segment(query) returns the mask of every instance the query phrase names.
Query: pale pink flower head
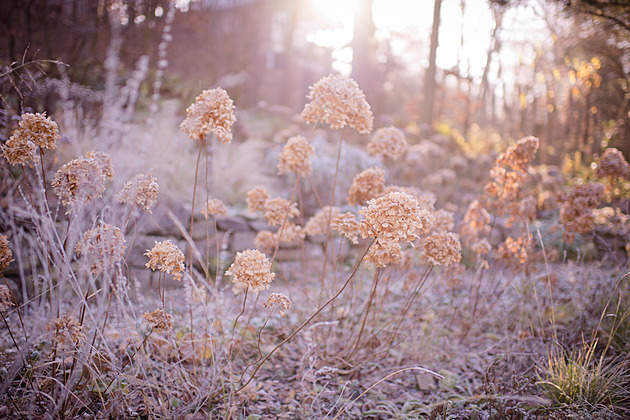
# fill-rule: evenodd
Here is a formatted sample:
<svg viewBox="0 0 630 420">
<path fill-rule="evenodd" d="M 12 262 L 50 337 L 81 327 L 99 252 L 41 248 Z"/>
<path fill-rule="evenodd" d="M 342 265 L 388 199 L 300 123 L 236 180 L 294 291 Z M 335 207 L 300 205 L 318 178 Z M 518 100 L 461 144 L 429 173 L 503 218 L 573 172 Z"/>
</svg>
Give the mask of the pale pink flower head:
<svg viewBox="0 0 630 420">
<path fill-rule="evenodd" d="M 180 124 L 180 128 L 193 140 L 203 140 L 208 134 L 213 133 L 221 143 L 229 143 L 232 138 L 231 126 L 236 121 L 233 102 L 229 97 L 226 91 L 220 88 L 216 88 L 209 90 L 205 90 L 196 98 L 195 102 L 187 110 L 187 118 Z"/>
</svg>

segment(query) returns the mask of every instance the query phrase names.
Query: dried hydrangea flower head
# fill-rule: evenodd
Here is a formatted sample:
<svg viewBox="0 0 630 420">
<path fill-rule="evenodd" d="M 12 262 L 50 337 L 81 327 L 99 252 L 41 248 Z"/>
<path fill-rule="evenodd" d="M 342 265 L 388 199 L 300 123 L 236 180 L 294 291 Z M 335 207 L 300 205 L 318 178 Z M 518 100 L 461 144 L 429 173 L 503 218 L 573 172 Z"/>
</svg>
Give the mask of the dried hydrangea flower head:
<svg viewBox="0 0 630 420">
<path fill-rule="evenodd" d="M 13 261 L 12 257 L 13 255 L 12 251 L 9 247 L 9 243 L 8 239 L 6 235 L 0 235 L 0 272 L 4 271 L 9 265 Z"/>
<path fill-rule="evenodd" d="M 264 214 L 268 224 L 272 226 L 281 227 L 286 217 L 287 220 L 297 217 L 300 214 L 296 203 L 291 203 L 287 200 L 280 198 L 273 198 L 265 201 L 264 206 L 265 213 Z"/>
<path fill-rule="evenodd" d="M 120 203 L 127 204 L 141 208 L 151 214 L 151 207 L 155 204 L 158 195 L 159 187 L 156 181 L 156 178 L 149 174 L 138 173 L 134 179 L 126 182 L 121 191 L 116 194 L 115 198 Z"/>
<path fill-rule="evenodd" d="M 339 75 L 331 74 L 321 79 L 310 87 L 310 92 L 308 96 L 311 102 L 305 105 L 301 115 L 304 120 L 310 123 L 324 122 L 334 129 L 342 128 L 347 125 L 362 133 L 368 133 L 372 130 L 373 118 L 370 107 L 356 81 Z"/>
<path fill-rule="evenodd" d="M 32 167 L 37 155 L 37 146 L 27 138 L 27 137 L 16 132 L 10 138 L 2 148 L 2 151 L 5 158 L 11 165 L 19 165 Z"/>
<path fill-rule="evenodd" d="M 187 118 L 180 124 L 180 128 L 193 140 L 203 140 L 209 133 L 214 133 L 219 141 L 224 144 L 230 142 L 232 138 L 231 126 L 236 121 L 233 102 L 229 97 L 226 91 L 220 88 L 217 88 L 209 90 L 205 90 L 198 96 L 193 104 L 187 108 Z"/>
<path fill-rule="evenodd" d="M 308 142 L 304 136 L 299 135 L 289 138 L 280 155 L 278 166 L 279 173 L 293 172 L 302 176 L 306 176 L 310 174 L 312 170 L 312 165 L 311 158 L 314 153 L 314 147 Z"/>
<path fill-rule="evenodd" d="M 331 227 L 340 234 L 344 235 L 348 239 L 353 243 L 356 244 L 358 243 L 358 236 L 360 233 L 360 223 L 356 219 L 355 215 L 350 212 L 346 212 L 345 214 L 341 214 L 331 220 Z"/>
<path fill-rule="evenodd" d="M 277 245 L 277 241 L 275 237 L 273 232 L 266 230 L 262 230 L 257 233 L 255 239 L 254 244 L 256 248 L 265 252 L 269 253 L 273 251 Z"/>
<path fill-rule="evenodd" d="M 90 268 L 93 273 L 101 272 L 106 268 L 112 268 L 117 263 L 123 259 L 125 248 L 125 239 L 121 230 L 117 227 L 107 224 L 103 224 L 85 232 L 77 244 L 75 250 L 78 255 L 82 254 L 90 265 Z"/>
<path fill-rule="evenodd" d="M 452 231 L 454 224 L 454 217 L 453 213 L 443 209 L 440 209 L 431 214 L 431 232 L 436 233 Z"/>
<path fill-rule="evenodd" d="M 487 239 L 481 239 L 472 244 L 471 249 L 474 253 L 480 256 L 481 256 L 485 255 L 489 253 L 491 249 L 491 245 Z"/>
<path fill-rule="evenodd" d="M 392 126 L 388 127 L 384 127 L 376 130 L 367 146 L 368 153 L 373 156 L 395 160 L 396 160 L 403 156 L 407 149 L 407 143 L 404 135 L 402 131 L 395 127 Z"/>
<path fill-rule="evenodd" d="M 531 239 L 529 238 L 520 237 L 516 239 L 509 237 L 498 247 L 493 259 L 505 262 L 507 265 L 514 266 L 527 263 L 528 258 L 528 249 L 531 244 Z"/>
<path fill-rule="evenodd" d="M 322 235 L 327 233 L 329 225 L 331 220 L 335 218 L 340 214 L 340 210 L 336 207 L 326 206 L 317 211 L 307 222 L 304 229 L 306 233 L 310 236 Z"/>
<path fill-rule="evenodd" d="M 518 140 L 514 145 L 509 147 L 504 153 L 500 154 L 496 161 L 496 166 L 502 167 L 506 167 L 512 170 L 526 172 L 530 164 L 533 160 L 539 147 L 539 139 L 535 137 L 531 136 Z"/>
<path fill-rule="evenodd" d="M 461 244 L 459 239 L 459 235 L 451 232 L 441 232 L 430 236 L 425 239 L 423 245 L 425 256 L 430 263 L 436 265 L 444 265 L 446 266 L 459 263 L 461 259 Z"/>
<path fill-rule="evenodd" d="M 369 168 L 356 175 L 354 178 L 348 193 L 348 201 L 350 205 L 361 205 L 365 203 L 369 200 L 383 195 L 385 191 L 385 176 L 384 172 L 381 168 L 375 167 L 373 168 Z"/>
<path fill-rule="evenodd" d="M 151 328 L 151 331 L 160 334 L 165 334 L 169 332 L 173 328 L 173 324 L 171 315 L 167 313 L 162 309 L 156 308 L 152 313 L 146 312 L 143 315 L 143 320 L 148 327 Z"/>
<path fill-rule="evenodd" d="M 284 318 L 286 318 L 286 311 L 290 308 L 292 303 L 290 299 L 286 295 L 279 293 L 271 293 L 268 298 L 263 304 L 265 308 L 273 308 L 274 306 L 278 308 L 280 315 Z"/>
<path fill-rule="evenodd" d="M 246 290 L 257 293 L 269 287 L 269 285 L 273 280 L 276 274 L 271 272 L 271 263 L 265 255 L 259 251 L 254 249 L 248 249 L 242 252 L 238 252 L 233 263 L 225 274 L 233 277 L 234 288 L 233 289 L 236 294 L 241 290 Z"/>
<path fill-rule="evenodd" d="M 10 307 L 14 305 L 13 299 L 12 298 L 12 294 L 8 286 L 4 285 L 0 285 L 0 312 L 4 312 L 5 311 Z"/>
<path fill-rule="evenodd" d="M 421 208 L 429 211 L 433 211 L 436 203 L 437 199 L 436 195 L 430 191 L 423 191 L 415 187 L 392 185 L 390 185 L 385 188 L 384 194 L 391 192 L 401 192 L 406 193 L 414 197 L 418 202 Z"/>
<path fill-rule="evenodd" d="M 207 220 L 210 216 L 227 215 L 227 211 L 226 207 L 222 201 L 217 199 L 209 199 L 206 204 L 202 210 L 202 213 Z"/>
<path fill-rule="evenodd" d="M 417 201 L 409 194 L 397 192 L 391 192 L 386 195 L 369 201 L 368 200 L 367 207 L 363 207 L 359 212 L 365 218 L 361 225 L 361 234 L 363 238 L 373 237 L 382 242 L 389 242 L 412 241 L 416 238 L 415 232 L 423 226 L 421 210 Z"/>
<path fill-rule="evenodd" d="M 58 318 L 48 325 L 49 331 L 52 331 L 53 339 L 57 345 L 61 347 L 74 348 L 78 347 L 85 339 L 85 335 L 82 331 L 82 325 L 73 317 L 69 315 L 63 315 L 62 317 Z"/>
<path fill-rule="evenodd" d="M 482 206 L 478 200 L 473 200 L 469 205 L 464 216 L 463 222 L 460 228 L 460 233 L 465 240 L 471 243 L 476 242 L 481 237 L 488 235 L 490 232 L 490 227 L 491 217 L 487 210 Z"/>
<path fill-rule="evenodd" d="M 403 260 L 402 248 L 398 242 L 376 240 L 366 255 L 365 260 L 371 263 L 376 267 L 381 268 L 391 265 L 399 265 Z"/>
<path fill-rule="evenodd" d="M 155 245 L 152 249 L 147 251 L 144 255 L 148 256 L 149 260 L 146 264 L 146 267 L 155 271 L 156 268 L 163 272 L 173 275 L 177 280 L 181 280 L 184 269 L 184 255 L 178 247 L 169 240 L 161 242 L 155 241 Z"/>
<path fill-rule="evenodd" d="M 73 160 L 65 164 L 57 171 L 52 182 L 52 186 L 56 193 L 61 199 L 63 204 L 73 206 L 80 204 L 86 204 L 90 202 L 92 198 L 101 197 L 105 189 L 105 183 L 107 179 L 113 178 L 113 171 L 109 157 L 103 153 L 97 153 L 89 152 L 84 156 Z"/>
<path fill-rule="evenodd" d="M 21 120 L 18 124 L 18 128 L 14 132 L 12 137 L 20 137 L 25 141 L 30 141 L 40 148 L 51 149 L 56 149 L 56 143 L 60 138 L 59 130 L 57 123 L 53 121 L 43 113 L 26 113 L 21 115 Z"/>
<path fill-rule="evenodd" d="M 506 223 L 506 227 L 511 227 L 515 221 L 532 222 L 536 219 L 537 207 L 537 198 L 533 196 L 528 196 L 519 201 L 512 203 L 508 205 L 508 209 L 510 216 Z"/>
<path fill-rule="evenodd" d="M 274 232 L 274 238 L 276 242 L 279 241 L 279 242 L 290 243 L 295 241 L 300 240 L 305 238 L 305 234 L 304 229 L 300 226 L 293 223 L 286 222 L 284 228 L 279 229 L 277 232 Z"/>
<path fill-rule="evenodd" d="M 607 148 L 602 155 L 594 172 L 598 178 L 610 177 L 611 178 L 624 178 L 628 179 L 630 176 L 630 172 L 629 165 L 621 151 L 615 148 Z"/>
<path fill-rule="evenodd" d="M 565 242 L 572 243 L 574 239 L 574 233 L 586 234 L 592 231 L 594 227 L 594 220 L 593 209 L 599 205 L 604 195 L 605 189 L 604 184 L 594 183 L 588 183 L 581 185 L 576 185 L 571 193 L 562 193 L 557 196 L 558 201 L 563 203 L 560 212 L 560 223 L 564 226 Z"/>
<path fill-rule="evenodd" d="M 247 192 L 247 197 L 246 199 L 249 213 L 253 214 L 264 211 L 265 202 L 269 199 L 269 194 L 267 190 L 264 185 L 258 185 L 253 188 Z"/>
</svg>

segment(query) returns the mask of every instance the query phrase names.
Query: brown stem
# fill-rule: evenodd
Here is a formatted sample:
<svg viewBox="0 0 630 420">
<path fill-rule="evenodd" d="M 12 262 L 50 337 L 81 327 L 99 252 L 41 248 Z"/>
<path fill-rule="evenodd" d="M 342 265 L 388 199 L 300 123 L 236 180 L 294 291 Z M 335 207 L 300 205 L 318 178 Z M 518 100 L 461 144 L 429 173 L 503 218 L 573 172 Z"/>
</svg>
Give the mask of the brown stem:
<svg viewBox="0 0 630 420">
<path fill-rule="evenodd" d="M 374 280 L 373 287 L 370 294 L 366 307 L 364 311 L 365 313 L 356 341 L 350 354 L 344 358 L 349 359 L 348 360 L 352 358 L 358 349 L 362 336 L 365 326 L 376 292 L 377 286 L 381 276 L 382 270 L 381 268 L 377 268 L 374 276 Z"/>
<path fill-rule="evenodd" d="M 290 335 L 272 349 L 262 360 L 258 365 L 248 380 L 239 388 L 234 392 L 237 393 L 246 387 L 251 382 L 262 365 L 283 345 L 293 338 L 298 333 L 325 308 L 342 293 L 350 282 L 354 277 L 362 261 L 374 242 L 374 240 L 372 240 L 358 261 L 349 277 L 338 292 L 333 296 L 302 324 Z"/>
<path fill-rule="evenodd" d="M 204 145 L 204 141 L 203 137 L 200 141 L 200 143 L 197 160 L 196 162 L 194 183 L 193 187 L 192 206 L 191 212 L 190 231 L 190 237 L 192 242 L 193 234 L 194 217 L 195 201 L 196 191 L 198 172 L 202 149 Z M 192 243 L 188 245 L 190 249 L 189 254 L 189 266 L 192 266 Z"/>
</svg>

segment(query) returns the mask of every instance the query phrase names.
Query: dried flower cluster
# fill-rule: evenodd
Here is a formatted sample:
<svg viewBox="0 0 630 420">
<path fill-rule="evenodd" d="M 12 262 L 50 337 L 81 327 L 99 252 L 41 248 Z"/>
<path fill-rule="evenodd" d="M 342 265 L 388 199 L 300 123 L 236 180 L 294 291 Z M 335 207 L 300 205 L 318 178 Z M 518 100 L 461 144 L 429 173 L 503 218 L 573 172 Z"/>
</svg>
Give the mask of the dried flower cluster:
<svg viewBox="0 0 630 420">
<path fill-rule="evenodd" d="M 263 304 L 265 308 L 273 308 L 274 306 L 278 308 L 280 315 L 284 318 L 286 318 L 286 312 L 291 306 L 292 302 L 288 297 L 283 294 L 279 293 L 271 293 L 268 298 Z"/>
<path fill-rule="evenodd" d="M 174 326 L 171 315 L 166 313 L 163 309 L 157 308 L 152 312 L 145 312 L 143 315 L 143 319 L 145 323 L 151 330 L 153 332 L 160 334 L 165 334 L 169 332 Z"/>
<path fill-rule="evenodd" d="M 510 204 L 507 206 L 510 217 L 506 222 L 506 226 L 510 228 L 515 221 L 532 222 L 536 219 L 537 207 L 537 201 L 536 197 L 532 196 L 527 196 L 521 200 Z"/>
<path fill-rule="evenodd" d="M 146 267 L 155 271 L 156 268 L 163 272 L 173 275 L 177 280 L 181 280 L 184 269 L 184 255 L 178 247 L 169 240 L 161 242 L 155 241 L 155 245 L 152 249 L 147 251 L 144 255 L 148 256 L 149 260 L 146 264 Z"/>
<path fill-rule="evenodd" d="M 431 232 L 436 233 L 452 231 L 454 224 L 454 217 L 453 213 L 443 209 L 441 209 L 436 211 L 431 214 Z"/>
<path fill-rule="evenodd" d="M 149 174 L 138 173 L 135 178 L 126 182 L 121 191 L 117 193 L 115 197 L 119 203 L 128 204 L 132 206 L 136 206 L 143 209 L 149 213 L 151 213 L 151 209 L 155 203 L 158 195 L 159 187 L 156 181 L 156 178 Z"/>
<path fill-rule="evenodd" d="M 4 271 L 9 265 L 11 261 L 13 261 L 12 257 L 13 255 L 12 251 L 9 247 L 9 243 L 6 235 L 0 235 L 0 272 Z"/>
<path fill-rule="evenodd" d="M 224 144 L 230 142 L 232 138 L 231 126 L 236 121 L 233 102 L 229 97 L 226 91 L 220 88 L 217 88 L 209 90 L 205 90 L 198 96 L 193 104 L 187 108 L 187 118 L 180 124 L 180 128 L 193 140 L 203 140 L 209 133 L 214 133 L 219 141 Z"/>
<path fill-rule="evenodd" d="M 310 236 L 322 235 L 327 233 L 330 221 L 340 215 L 340 210 L 336 207 L 325 206 L 316 212 L 315 215 L 310 218 L 306 224 L 304 229 L 306 233 Z"/>
<path fill-rule="evenodd" d="M 391 192 L 384 196 L 368 201 L 367 206 L 363 208 L 358 212 L 366 218 L 361 225 L 361 234 L 363 238 L 373 237 L 383 242 L 413 241 L 416 237 L 415 233 L 418 229 L 423 227 L 423 218 L 421 210 L 417 201 L 411 195 L 398 192 Z"/>
<path fill-rule="evenodd" d="M 467 243 L 473 243 L 484 237 L 490 233 L 490 225 L 491 217 L 487 210 L 483 207 L 481 205 L 478 200 L 473 200 L 469 205 L 464 216 L 463 222 L 460 228 L 460 233 Z"/>
<path fill-rule="evenodd" d="M 0 285 L 0 312 L 4 312 L 5 311 L 10 307 L 14 305 L 13 299 L 12 298 L 12 294 L 8 286 L 4 285 Z"/>
<path fill-rule="evenodd" d="M 385 191 L 385 175 L 382 169 L 375 167 L 373 168 L 369 168 L 356 175 L 354 178 L 348 193 L 348 201 L 350 205 L 364 204 L 369 200 L 383 195 Z"/>
<path fill-rule="evenodd" d="M 404 135 L 402 131 L 395 127 L 391 126 L 389 127 L 384 127 L 376 130 L 367 146 L 368 153 L 374 156 L 396 160 L 403 156 L 407 149 L 407 143 Z"/>
<path fill-rule="evenodd" d="M 284 227 L 279 229 L 274 234 L 274 240 L 276 241 L 289 243 L 297 240 L 305 238 L 305 233 L 304 229 L 300 226 L 293 223 L 286 223 Z"/>
<path fill-rule="evenodd" d="M 56 193 L 61 199 L 63 204 L 72 206 L 89 203 L 92 198 L 101 197 L 105 189 L 105 182 L 112 179 L 114 174 L 109 156 L 101 152 L 89 152 L 84 156 L 73 160 L 63 165 L 56 173 L 52 182 L 52 186 Z"/>
<path fill-rule="evenodd" d="M 568 243 L 572 243 L 576 233 L 582 234 L 591 232 L 594 227 L 594 218 L 592 210 L 599 205 L 603 197 L 605 189 L 603 184 L 595 183 L 589 183 L 581 185 L 576 185 L 571 193 L 560 193 L 557 198 L 559 202 L 563 203 L 560 212 L 560 222 L 564 228 L 564 238 Z"/>
<path fill-rule="evenodd" d="M 102 271 L 107 268 L 111 268 L 117 263 L 123 259 L 125 248 L 125 239 L 123 233 L 119 228 L 109 224 L 103 224 L 85 232 L 77 244 L 75 250 L 78 255 L 82 254 L 89 264 L 92 272 L 95 273 Z"/>
<path fill-rule="evenodd" d="M 356 219 L 355 215 L 350 212 L 346 212 L 345 214 L 341 214 L 331 220 L 331 227 L 340 234 L 344 235 L 348 239 L 355 244 L 358 243 L 358 236 L 360 233 L 360 223 Z"/>
<path fill-rule="evenodd" d="M 310 174 L 312 170 L 312 165 L 311 158 L 314 153 L 314 147 L 308 142 L 304 136 L 299 135 L 289 138 L 280 155 L 278 166 L 279 173 L 282 174 L 286 172 L 293 172 L 302 176 L 306 176 Z"/>
<path fill-rule="evenodd" d="M 247 197 L 246 199 L 248 207 L 248 211 L 253 214 L 264 211 L 265 202 L 269 199 L 269 195 L 267 189 L 262 185 L 258 185 L 253 188 L 247 192 Z"/>
<path fill-rule="evenodd" d="M 287 200 L 280 198 L 273 198 L 265 201 L 264 206 L 265 213 L 264 214 L 269 225 L 278 227 L 282 226 L 285 219 L 288 220 L 296 217 L 300 214 L 296 203 L 291 203 Z"/>
<path fill-rule="evenodd" d="M 442 232 L 427 237 L 424 241 L 423 245 L 426 258 L 431 264 L 438 265 L 444 265 L 446 266 L 459 263 L 461 259 L 461 244 L 459 239 L 459 235 L 451 232 Z"/>
<path fill-rule="evenodd" d="M 21 120 L 18 124 L 18 128 L 14 132 L 3 148 L 4 155 L 8 162 L 13 165 L 27 165 L 31 166 L 36 157 L 37 148 L 56 149 L 56 143 L 60 137 L 59 130 L 57 124 L 44 114 L 39 114 L 26 113 L 21 115 Z"/>
<path fill-rule="evenodd" d="M 258 232 L 255 238 L 254 244 L 256 248 L 263 251 L 269 253 L 271 252 L 276 248 L 277 240 L 273 232 L 267 230 L 263 230 Z"/>
<path fill-rule="evenodd" d="M 249 249 L 242 252 L 238 252 L 233 263 L 225 274 L 233 277 L 234 291 L 236 293 L 241 290 L 246 290 L 257 293 L 269 287 L 269 284 L 273 281 L 275 274 L 270 271 L 271 267 L 271 263 L 265 255 L 259 251 L 254 249 Z"/>
<path fill-rule="evenodd" d="M 209 199 L 206 204 L 202 210 L 202 213 L 207 220 L 209 216 L 227 215 L 227 210 L 224 204 L 221 200 L 215 199 Z"/>
<path fill-rule="evenodd" d="M 401 192 L 406 193 L 414 197 L 418 202 L 421 208 L 429 211 L 433 211 L 437 198 L 435 194 L 429 191 L 423 191 L 415 187 L 409 187 L 394 185 L 390 185 L 385 188 L 384 194 L 391 192 Z"/>
<path fill-rule="evenodd" d="M 534 158 L 539 146 L 539 140 L 534 137 L 528 137 L 518 140 L 517 143 L 509 148 L 497 158 L 496 165 L 491 172 L 492 179 L 484 188 L 484 193 L 482 200 L 484 207 L 497 215 L 504 215 L 508 206 L 518 198 L 518 193 L 521 185 L 527 176 L 527 172 L 530 164 Z"/>
<path fill-rule="evenodd" d="M 371 247 L 365 257 L 365 260 L 373 264 L 377 267 L 382 268 L 391 265 L 397 265 L 401 263 L 403 259 L 402 249 L 399 243 L 390 241 L 384 241 L 376 240 Z"/>
<path fill-rule="evenodd" d="M 615 148 L 607 148 L 602 155 L 594 172 L 597 177 L 602 178 L 606 177 L 615 178 L 630 178 L 630 172 L 629 165 L 621 151 Z"/>
<path fill-rule="evenodd" d="M 373 120 L 372 113 L 363 93 L 356 82 L 352 79 L 332 74 L 321 79 L 310 87 L 310 92 L 308 96 L 311 102 L 305 105 L 301 115 L 304 120 L 310 123 L 316 123 L 322 120 L 334 129 L 342 128 L 347 125 L 362 133 L 368 133 L 372 130 Z"/>
<path fill-rule="evenodd" d="M 528 250 L 531 245 L 531 239 L 528 237 L 518 237 L 516 240 L 509 236 L 498 248 L 493 258 L 500 261 L 503 261 L 509 265 L 514 266 L 518 264 L 525 264 L 528 259 Z"/>
<path fill-rule="evenodd" d="M 69 315 L 65 315 L 59 318 L 58 318 L 48 325 L 49 331 L 52 331 L 54 341 L 61 347 L 76 348 L 85 340 L 85 335 L 82 331 L 82 325 L 73 317 Z"/>
</svg>

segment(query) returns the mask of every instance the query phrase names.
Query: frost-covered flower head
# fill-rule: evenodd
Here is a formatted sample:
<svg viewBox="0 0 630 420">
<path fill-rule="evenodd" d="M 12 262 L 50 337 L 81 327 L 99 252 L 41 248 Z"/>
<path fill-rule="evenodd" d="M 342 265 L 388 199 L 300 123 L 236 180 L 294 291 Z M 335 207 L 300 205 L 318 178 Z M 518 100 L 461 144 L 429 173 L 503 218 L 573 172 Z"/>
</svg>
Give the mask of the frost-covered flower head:
<svg viewBox="0 0 630 420">
<path fill-rule="evenodd" d="M 426 258 L 431 264 L 438 265 L 444 265 L 446 266 L 459 263 L 461 259 L 461 244 L 459 239 L 459 235 L 451 232 L 441 232 L 430 236 L 425 239 L 423 245 Z"/>
<path fill-rule="evenodd" d="M 423 227 L 423 213 L 427 210 L 422 210 L 417 201 L 409 194 L 397 192 L 391 192 L 386 195 L 368 201 L 367 206 L 363 208 L 358 212 L 366 218 L 361 224 L 361 234 L 363 238 L 373 237 L 382 242 L 389 242 L 412 241 L 416 238 L 415 232 L 419 229 Z"/>
<path fill-rule="evenodd" d="M 273 293 L 269 295 L 269 296 L 266 302 L 263 303 L 265 308 L 273 308 L 274 306 L 278 308 L 280 315 L 284 318 L 286 318 L 286 311 L 290 308 L 292 303 L 290 299 L 286 295 L 279 293 Z"/>
<path fill-rule="evenodd" d="M 310 174 L 312 170 L 312 165 L 311 158 L 314 153 L 314 147 L 308 142 L 304 136 L 299 135 L 289 138 L 280 155 L 278 166 L 279 173 L 293 172 L 302 176 L 306 176 Z"/>
<path fill-rule="evenodd" d="M 48 329 L 52 332 L 55 343 L 62 348 L 66 347 L 71 348 L 77 348 L 85 339 L 85 335 L 82 331 L 82 326 L 75 318 L 70 315 L 63 315 L 63 316 L 53 321 L 48 325 Z"/>
<path fill-rule="evenodd" d="M 4 312 L 5 311 L 10 307 L 14 305 L 11 292 L 8 286 L 4 285 L 0 285 L 0 312 Z"/>
<path fill-rule="evenodd" d="M 602 155 L 595 170 L 595 175 L 599 178 L 609 177 L 616 178 L 626 178 L 630 177 L 630 172 L 629 165 L 621 151 L 615 148 L 607 148 Z"/>
<path fill-rule="evenodd" d="M 173 324 L 171 315 L 165 312 L 163 309 L 157 308 L 152 313 L 145 312 L 143 316 L 143 320 L 147 326 L 151 328 L 152 332 L 155 332 L 159 334 L 166 334 L 173 328 Z"/>
<path fill-rule="evenodd" d="M 258 185 L 253 188 L 247 192 L 247 197 L 246 199 L 248 207 L 248 211 L 252 214 L 259 212 L 264 211 L 265 202 L 269 199 L 269 194 L 267 190 L 264 185 Z"/>
<path fill-rule="evenodd" d="M 214 133 L 221 143 L 229 143 L 232 138 L 231 126 L 236 121 L 233 102 L 229 97 L 226 91 L 220 88 L 216 88 L 209 90 L 205 90 L 198 96 L 193 104 L 187 108 L 187 118 L 180 124 L 180 128 L 193 140 L 203 140 L 209 133 Z"/>
<path fill-rule="evenodd" d="M 358 243 L 358 236 L 360 233 L 360 223 L 356 219 L 355 215 L 351 212 L 347 212 L 339 215 L 331 220 L 331 227 L 340 234 L 344 235 L 348 239 L 353 243 L 356 244 Z"/>
<path fill-rule="evenodd" d="M 391 265 L 397 265 L 401 263 L 403 259 L 402 248 L 398 242 L 376 240 L 366 255 L 365 260 L 371 263 L 376 267 L 381 268 Z"/>
<path fill-rule="evenodd" d="M 377 167 L 373 167 L 365 170 L 355 176 L 348 193 L 348 201 L 350 205 L 363 204 L 369 200 L 381 196 L 385 191 L 385 175 L 383 170 Z"/>
<path fill-rule="evenodd" d="M 264 204 L 265 217 L 269 225 L 278 227 L 282 226 L 283 222 L 285 219 L 285 214 L 287 220 L 297 217 L 300 214 L 298 209 L 296 203 L 291 203 L 287 200 L 278 197 L 276 198 L 266 200 Z"/>
<path fill-rule="evenodd" d="M 322 235 L 327 233 L 329 225 L 331 220 L 337 217 L 340 213 L 339 209 L 336 207 L 325 206 L 319 210 L 310 218 L 306 224 L 304 229 L 306 233 L 310 236 Z"/>
<path fill-rule="evenodd" d="M 362 133 L 368 133 L 372 130 L 373 116 L 364 94 L 354 79 L 332 74 L 321 79 L 310 87 L 310 92 L 308 96 L 311 102 L 305 105 L 301 115 L 307 122 L 312 123 L 323 121 L 335 129 L 343 128 L 347 125 Z"/>
<path fill-rule="evenodd" d="M 539 139 L 532 136 L 519 139 L 514 145 L 509 147 L 505 152 L 499 155 L 496 162 L 496 166 L 503 167 L 518 171 L 525 172 L 534 158 L 539 147 Z"/>
<path fill-rule="evenodd" d="M 171 274 L 178 280 L 181 280 L 184 269 L 184 256 L 180 249 L 169 240 L 161 242 L 155 241 L 155 245 L 152 249 L 147 251 L 144 255 L 148 256 L 150 260 L 146 263 L 146 267 L 155 271 L 156 268 L 163 272 Z"/>
<path fill-rule="evenodd" d="M 159 187 L 156 181 L 156 178 L 149 174 L 138 173 L 134 179 L 126 182 L 122 189 L 115 197 L 119 203 L 123 203 L 142 208 L 149 213 L 151 213 L 151 209 L 157 199 Z"/>
<path fill-rule="evenodd" d="M 4 271 L 9 265 L 12 260 L 13 262 L 12 255 L 13 255 L 12 251 L 9 247 L 9 243 L 6 235 L 0 235 L 0 272 Z"/>
<path fill-rule="evenodd" d="M 396 160 L 403 156 L 407 149 L 407 143 L 404 135 L 402 131 L 395 127 L 392 126 L 388 127 L 384 127 L 376 130 L 367 146 L 368 153 L 373 156 L 379 156 L 383 158 L 388 158 Z"/>
<path fill-rule="evenodd" d="M 51 184 L 56 193 L 61 199 L 63 204 L 73 206 L 80 204 L 86 204 L 90 202 L 92 198 L 101 197 L 105 189 L 105 182 L 112 179 L 114 174 L 109 156 L 101 152 L 88 152 L 85 156 L 77 158 L 65 164 L 57 171 Z"/>
<path fill-rule="evenodd" d="M 123 233 L 119 228 L 109 224 L 103 224 L 85 232 L 77 244 L 75 250 L 78 255 L 83 255 L 90 265 L 90 269 L 94 273 L 102 271 L 106 268 L 111 268 L 117 263 L 123 259 L 125 248 L 125 239 Z"/>
<path fill-rule="evenodd" d="M 238 252 L 233 263 L 225 274 L 233 277 L 234 291 L 236 293 L 241 290 L 246 290 L 257 293 L 269 287 L 269 284 L 273 281 L 275 274 L 270 271 L 271 267 L 271 263 L 265 255 L 259 251 L 254 249 L 248 249 L 242 252 Z"/>
<path fill-rule="evenodd" d="M 206 219 L 210 216 L 227 215 L 227 210 L 224 203 L 220 200 L 216 199 L 209 199 L 206 204 L 202 210 L 202 213 Z"/>
</svg>

